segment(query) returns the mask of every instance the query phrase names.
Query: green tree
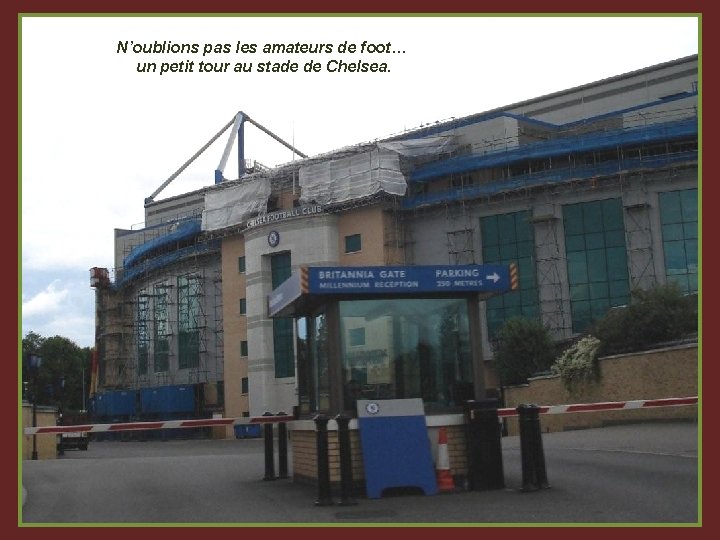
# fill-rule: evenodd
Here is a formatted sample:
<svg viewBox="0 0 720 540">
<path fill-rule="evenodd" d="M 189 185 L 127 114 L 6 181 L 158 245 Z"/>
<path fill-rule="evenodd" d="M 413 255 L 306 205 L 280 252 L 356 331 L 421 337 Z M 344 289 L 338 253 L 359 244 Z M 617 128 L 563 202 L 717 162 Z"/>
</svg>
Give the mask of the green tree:
<svg viewBox="0 0 720 540">
<path fill-rule="evenodd" d="M 493 344 L 495 361 L 502 385 L 525 384 L 528 378 L 539 372 L 548 370 L 553 363 L 555 356 L 555 345 L 546 327 L 536 320 L 522 317 L 514 317 L 506 321 L 496 334 Z"/>
<path fill-rule="evenodd" d="M 26 387 L 25 397 L 30 400 L 35 393 L 38 404 L 59 406 L 65 411 L 79 411 L 83 405 L 83 394 L 89 389 L 91 348 L 82 348 L 69 339 L 61 336 L 43 337 L 34 332 L 29 332 L 22 341 L 22 380 Z M 36 354 L 43 359 L 36 376 L 29 371 L 28 360 L 30 354 Z"/>
<path fill-rule="evenodd" d="M 683 338 L 697 332 L 698 322 L 697 295 L 684 295 L 675 283 L 665 285 L 659 285 L 647 290 L 636 290 L 632 292 L 630 304 L 626 307 L 613 309 L 596 323 L 593 334 L 601 340 L 600 356 L 643 350 L 658 344 Z"/>
</svg>

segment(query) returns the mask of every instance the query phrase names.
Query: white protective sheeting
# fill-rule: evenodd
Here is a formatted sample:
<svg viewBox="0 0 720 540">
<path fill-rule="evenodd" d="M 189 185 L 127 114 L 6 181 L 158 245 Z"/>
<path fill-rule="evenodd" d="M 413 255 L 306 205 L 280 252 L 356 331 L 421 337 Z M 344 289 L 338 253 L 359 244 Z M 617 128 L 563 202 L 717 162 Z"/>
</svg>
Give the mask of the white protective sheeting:
<svg viewBox="0 0 720 540">
<path fill-rule="evenodd" d="M 267 202 L 271 192 L 270 178 L 265 177 L 242 181 L 241 183 L 210 191 L 205 194 L 205 209 L 202 215 L 202 231 L 211 231 L 241 224 L 250 217 L 258 213 L 265 213 L 267 208 Z"/>
<path fill-rule="evenodd" d="M 451 152 L 457 148 L 456 138 L 453 136 L 437 136 L 433 137 L 428 137 L 413 139 L 383 142 L 376 143 L 379 148 L 394 151 L 405 157 L 419 157 Z"/>
<path fill-rule="evenodd" d="M 299 184 L 301 188 L 301 202 L 306 203 L 315 202 L 322 205 L 340 203 L 373 195 L 382 191 L 390 194 L 404 195 L 406 191 L 406 180 L 400 169 L 399 154 L 393 151 L 381 149 L 374 149 L 362 153 L 331 159 L 301 167 L 299 171 Z"/>
</svg>

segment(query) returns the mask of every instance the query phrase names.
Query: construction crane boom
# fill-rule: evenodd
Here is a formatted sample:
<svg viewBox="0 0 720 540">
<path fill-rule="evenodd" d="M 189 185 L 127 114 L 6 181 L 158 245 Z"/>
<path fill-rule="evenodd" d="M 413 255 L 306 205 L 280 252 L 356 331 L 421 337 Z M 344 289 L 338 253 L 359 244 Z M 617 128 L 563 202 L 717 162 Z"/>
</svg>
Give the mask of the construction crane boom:
<svg viewBox="0 0 720 540">
<path fill-rule="evenodd" d="M 241 178 L 245 173 L 243 124 L 247 121 L 298 155 L 303 158 L 309 157 L 248 116 L 244 112 L 240 111 L 215 135 L 187 161 L 148 197 L 145 200 L 145 204 L 153 202 L 156 196 L 164 189 L 225 132 L 232 126 L 231 134 L 224 151 L 219 165 L 215 172 L 215 180 L 217 184 L 223 181 L 223 174 L 229 155 L 231 149 L 237 135 L 239 134 L 238 147 L 239 175 Z"/>
</svg>

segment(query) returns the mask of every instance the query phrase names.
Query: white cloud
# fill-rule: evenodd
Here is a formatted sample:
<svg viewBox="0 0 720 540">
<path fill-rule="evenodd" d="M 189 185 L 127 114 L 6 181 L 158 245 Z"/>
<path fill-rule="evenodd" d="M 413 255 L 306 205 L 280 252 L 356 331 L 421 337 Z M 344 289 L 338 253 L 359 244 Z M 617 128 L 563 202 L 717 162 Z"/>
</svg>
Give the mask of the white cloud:
<svg viewBox="0 0 720 540">
<path fill-rule="evenodd" d="M 36 294 L 27 301 L 23 299 L 22 308 L 22 313 L 23 317 L 29 317 L 49 315 L 57 312 L 61 309 L 63 304 L 69 298 L 69 289 L 59 287 L 60 280 L 56 280 L 51 283 L 42 291 Z"/>
<path fill-rule="evenodd" d="M 95 325 L 94 305 L 95 295 L 88 282 L 80 279 L 77 271 L 63 271 L 59 269 L 41 273 L 23 268 L 22 330 L 23 336 L 32 331 L 44 337 L 59 335 L 68 338 L 81 347 L 93 346 Z M 47 276 L 61 276 L 47 284 Z"/>
</svg>

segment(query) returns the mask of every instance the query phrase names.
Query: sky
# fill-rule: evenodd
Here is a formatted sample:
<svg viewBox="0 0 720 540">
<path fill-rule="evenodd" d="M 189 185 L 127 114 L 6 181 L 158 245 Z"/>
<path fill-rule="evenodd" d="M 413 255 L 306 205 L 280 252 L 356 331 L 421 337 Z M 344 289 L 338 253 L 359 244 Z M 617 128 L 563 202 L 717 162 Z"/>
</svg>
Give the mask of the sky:
<svg viewBox="0 0 720 540">
<path fill-rule="evenodd" d="M 474 114 L 698 53 L 698 21 L 696 17 L 637 16 L 537 17 L 317 17 L 171 16 L 123 17 L 23 16 L 21 23 L 21 253 L 22 337 L 31 331 L 46 337 L 65 336 L 83 348 L 94 345 L 94 291 L 90 286 L 90 267 L 114 268 L 113 229 L 143 228 L 145 200 L 241 111 L 309 156 L 381 138 L 434 122 Z M 230 134 L 228 130 L 154 198 L 159 200 L 214 184 L 214 176 Z M 252 125 L 245 124 L 245 157 L 271 167 L 299 157 Z M 332 45 L 316 52 L 263 53 L 264 45 Z M 342 63 L 385 64 L 385 72 L 333 71 Z M 237 178 L 236 146 L 232 149 L 224 177 Z M 356 46 L 355 52 L 339 50 L 343 44 Z M 279 72 L 259 71 L 266 67 L 286 70 Z M 233 71 L 241 63 L 247 71 Z M 305 72 L 313 64 L 318 71 Z"/>
</svg>

